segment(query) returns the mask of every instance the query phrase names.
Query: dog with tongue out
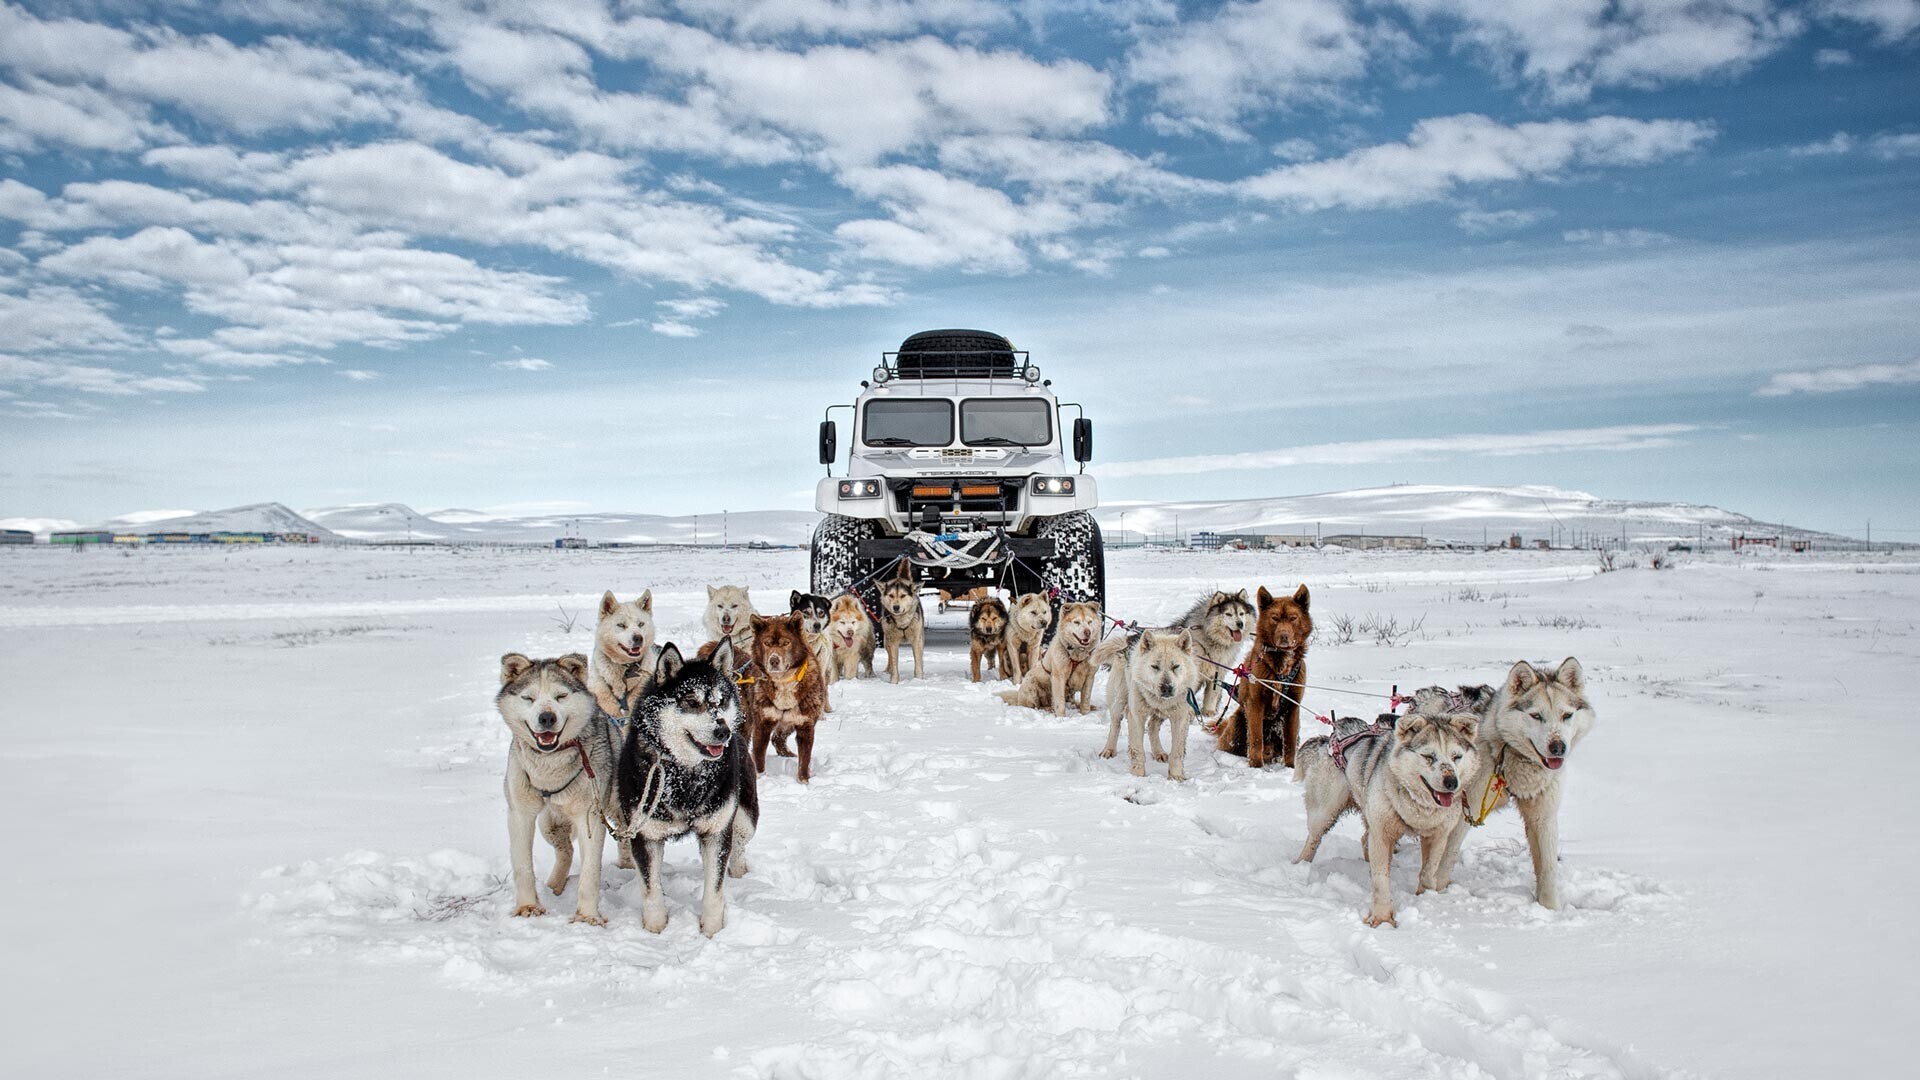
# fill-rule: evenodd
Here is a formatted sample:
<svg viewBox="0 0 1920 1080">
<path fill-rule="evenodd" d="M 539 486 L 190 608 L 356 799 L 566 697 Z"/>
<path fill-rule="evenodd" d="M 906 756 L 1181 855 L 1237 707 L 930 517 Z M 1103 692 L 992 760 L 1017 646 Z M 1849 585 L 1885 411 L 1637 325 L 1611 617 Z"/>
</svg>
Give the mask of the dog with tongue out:
<svg viewBox="0 0 1920 1080">
<path fill-rule="evenodd" d="M 748 727 L 736 679 L 737 660 L 730 639 L 722 637 L 707 658 L 685 660 L 676 645 L 666 644 L 627 726 L 608 814 L 619 837 L 630 845 L 642 888 L 642 924 L 649 932 L 660 933 L 669 921 L 661 884 L 666 841 L 692 833 L 701 847 L 704 886 L 698 925 L 709 938 L 725 926 L 724 878 L 748 872 L 746 848 L 758 825 L 757 778 L 747 744 Z"/>
</svg>

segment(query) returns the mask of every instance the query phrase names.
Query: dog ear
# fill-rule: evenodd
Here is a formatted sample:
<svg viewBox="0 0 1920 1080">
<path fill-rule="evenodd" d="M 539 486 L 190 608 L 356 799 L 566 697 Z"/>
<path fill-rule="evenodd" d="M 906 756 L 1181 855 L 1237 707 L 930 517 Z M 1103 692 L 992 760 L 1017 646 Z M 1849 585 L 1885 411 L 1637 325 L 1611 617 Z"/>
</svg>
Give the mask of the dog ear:
<svg viewBox="0 0 1920 1080">
<path fill-rule="evenodd" d="M 533 666 L 533 662 L 525 655 L 514 651 L 503 655 L 501 659 L 501 666 L 500 677 L 503 686 L 518 678 Z"/>
<path fill-rule="evenodd" d="M 1192 652 L 1192 632 L 1191 627 L 1180 631 L 1176 638 L 1177 647 L 1182 651 L 1188 652 Z"/>
<path fill-rule="evenodd" d="M 1394 725 L 1395 738 L 1401 745 L 1405 745 L 1424 732 L 1432 721 L 1423 714 L 1413 713 L 1398 719 Z"/>
<path fill-rule="evenodd" d="M 617 599 L 612 591 L 608 590 L 603 595 L 599 603 L 598 614 L 601 619 L 610 615 L 617 606 Z"/>
<path fill-rule="evenodd" d="M 707 593 L 710 601 L 717 595 L 718 589 L 711 585 L 707 585 Z"/>
<path fill-rule="evenodd" d="M 651 613 L 653 609 L 653 600 L 649 587 L 641 596 L 637 602 L 639 608 L 644 611 Z"/>
<path fill-rule="evenodd" d="M 1237 591 L 1236 597 L 1241 601 L 1249 601 L 1249 596 L 1247 591 L 1244 587 Z"/>
<path fill-rule="evenodd" d="M 1538 681 L 1538 672 L 1528 661 L 1517 661 L 1509 672 L 1506 680 L 1505 689 L 1509 695 L 1521 693 Z"/>
<path fill-rule="evenodd" d="M 790 594 L 790 610 L 794 610 L 800 607 L 802 595 L 798 590 L 793 590 Z"/>
<path fill-rule="evenodd" d="M 1476 738 L 1478 727 L 1478 718 L 1468 714 L 1455 714 L 1448 718 L 1447 723 L 1460 739 L 1470 743 Z"/>
<path fill-rule="evenodd" d="M 710 656 L 710 663 L 722 674 L 731 677 L 735 666 L 734 652 L 730 638 L 722 638 Z"/>
<path fill-rule="evenodd" d="M 1264 610 L 1272 604 L 1274 598 L 1266 587 L 1263 585 L 1258 588 L 1258 605 L 1261 610 Z"/>
<path fill-rule="evenodd" d="M 671 642 L 663 647 L 657 662 L 653 681 L 656 685 L 664 682 L 678 675 L 685 665 L 684 657 L 676 645 Z"/>
<path fill-rule="evenodd" d="M 566 674 L 582 687 L 586 685 L 588 677 L 588 658 L 582 653 L 569 653 L 555 660 L 554 665 Z"/>
<path fill-rule="evenodd" d="M 1142 651 L 1150 650 L 1153 646 L 1156 639 L 1154 635 L 1154 631 L 1150 629 L 1146 629 L 1142 631 L 1138 641 L 1138 648 Z"/>
<path fill-rule="evenodd" d="M 1568 656 L 1555 672 L 1554 679 L 1562 685 L 1578 693 L 1584 691 L 1584 675 L 1582 667 L 1576 658 Z"/>
<path fill-rule="evenodd" d="M 912 562 L 904 557 L 900 559 L 895 577 L 896 580 L 909 583 L 913 581 Z"/>
<path fill-rule="evenodd" d="M 756 633 L 769 623 L 770 619 L 757 613 L 750 615 L 750 624 Z"/>
<path fill-rule="evenodd" d="M 1310 594 L 1307 584 L 1301 583 L 1293 595 L 1294 600 L 1302 610 L 1310 610 Z"/>
<path fill-rule="evenodd" d="M 1231 597 L 1224 591 L 1216 590 L 1209 603 L 1210 606 L 1218 606 L 1230 601 Z"/>
</svg>

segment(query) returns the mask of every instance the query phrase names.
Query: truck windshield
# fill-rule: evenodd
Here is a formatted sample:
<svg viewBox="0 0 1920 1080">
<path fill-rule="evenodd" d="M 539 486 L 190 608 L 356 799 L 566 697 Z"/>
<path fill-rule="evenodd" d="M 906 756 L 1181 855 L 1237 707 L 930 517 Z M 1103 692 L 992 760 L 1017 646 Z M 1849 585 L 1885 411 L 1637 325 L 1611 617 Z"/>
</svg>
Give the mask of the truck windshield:
<svg viewBox="0 0 1920 1080">
<path fill-rule="evenodd" d="M 953 403 L 945 399 L 919 399 L 915 400 L 874 400 L 865 407 L 862 438 L 868 446 L 947 446 L 953 441 Z"/>
<path fill-rule="evenodd" d="M 979 398 L 963 401 L 961 408 L 962 441 L 969 445 L 982 446 L 1001 445 L 1038 446 L 1052 443 L 1052 410 L 1048 402 L 1035 399 L 1012 399 Z"/>
</svg>

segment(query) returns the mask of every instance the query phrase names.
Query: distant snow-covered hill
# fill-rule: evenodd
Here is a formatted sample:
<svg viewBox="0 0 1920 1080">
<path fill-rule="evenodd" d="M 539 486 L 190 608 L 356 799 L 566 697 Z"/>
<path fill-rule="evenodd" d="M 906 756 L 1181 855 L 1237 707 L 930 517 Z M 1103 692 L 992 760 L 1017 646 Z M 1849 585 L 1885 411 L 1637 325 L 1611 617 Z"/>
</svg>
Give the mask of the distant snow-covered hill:
<svg viewBox="0 0 1920 1080">
<path fill-rule="evenodd" d="M 1704 539 L 1722 541 L 1735 534 L 1775 535 L 1782 527 L 1717 507 L 1673 502 L 1617 500 L 1546 486 L 1405 485 L 1250 500 L 1108 503 L 1096 513 L 1110 542 L 1189 537 L 1199 531 L 1333 536 L 1342 533 L 1421 535 L 1432 541 L 1479 544 L 1519 533 L 1525 540 L 1550 539 L 1562 544 L 1601 539 L 1644 541 Z M 262 503 L 209 512 L 146 511 L 124 515 L 96 527 L 120 532 L 225 531 L 308 532 L 326 539 L 371 542 L 413 541 L 542 544 L 572 535 L 596 543 L 807 543 L 820 516 L 813 511 L 769 510 L 678 516 L 631 513 L 505 515 L 455 508 L 423 512 L 401 503 L 375 503 L 316 508 L 298 513 L 279 503 Z M 44 532 L 76 526 L 69 521 L 24 517 L 0 520 L 0 526 Z M 1829 539 L 1826 535 L 1787 526 L 1784 536 Z"/>
</svg>

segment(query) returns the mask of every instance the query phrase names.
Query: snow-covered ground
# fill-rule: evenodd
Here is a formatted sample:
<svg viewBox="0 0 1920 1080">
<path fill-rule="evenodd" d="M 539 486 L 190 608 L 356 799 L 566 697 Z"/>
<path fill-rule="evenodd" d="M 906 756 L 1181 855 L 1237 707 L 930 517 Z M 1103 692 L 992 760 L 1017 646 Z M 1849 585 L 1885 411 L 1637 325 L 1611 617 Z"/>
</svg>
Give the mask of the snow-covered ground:
<svg viewBox="0 0 1920 1080">
<path fill-rule="evenodd" d="M 937 644 L 924 683 L 839 685 L 808 789 L 772 765 L 751 876 L 730 885 L 730 927 L 711 941 L 696 932 L 693 845 L 670 847 L 667 932 L 642 931 L 631 871 L 609 870 L 605 929 L 548 919 L 511 919 L 499 774 L 507 735 L 490 707 L 498 654 L 586 649 L 598 590 L 653 588 L 667 638 L 693 641 L 706 582 L 745 582 L 769 608 L 805 579 L 805 553 L 318 549 L 57 551 L 0 549 L 0 655 L 6 677 L 4 951 L 8 1074 L 73 1076 L 616 1075 L 779 1077 L 1414 1077 L 1891 1075 L 1903 1071 L 1917 934 L 1898 910 L 1915 896 L 1916 786 L 1900 767 L 1920 750 L 1911 710 L 1920 561 L 1888 557 L 1696 558 L 1674 570 L 1597 574 L 1589 557 L 1558 553 L 1378 555 L 1114 553 L 1109 564 L 1115 611 L 1158 621 L 1212 586 L 1311 584 L 1323 633 L 1310 661 L 1315 683 L 1364 690 L 1498 676 L 1512 659 L 1579 655 L 1593 681 L 1600 723 L 1571 759 L 1563 828 L 1565 910 L 1535 907 L 1518 822 L 1509 812 L 1470 838 L 1453 890 L 1414 898 L 1415 847 L 1403 846 L 1394 872 L 1400 929 L 1366 930 L 1357 821 L 1343 822 L 1311 868 L 1291 865 L 1304 828 L 1297 784 L 1194 744 L 1186 785 L 1097 758 L 1105 721 L 1015 711 L 965 681 L 963 650 Z M 1420 624 L 1394 645 L 1324 633 L 1339 614 Z M 1364 713 L 1374 701 L 1318 691 L 1308 704 Z"/>
</svg>

